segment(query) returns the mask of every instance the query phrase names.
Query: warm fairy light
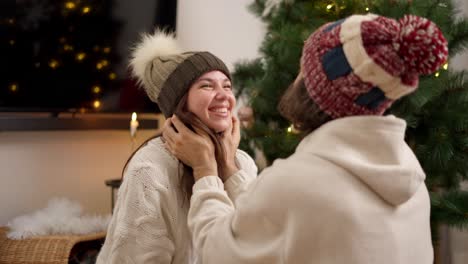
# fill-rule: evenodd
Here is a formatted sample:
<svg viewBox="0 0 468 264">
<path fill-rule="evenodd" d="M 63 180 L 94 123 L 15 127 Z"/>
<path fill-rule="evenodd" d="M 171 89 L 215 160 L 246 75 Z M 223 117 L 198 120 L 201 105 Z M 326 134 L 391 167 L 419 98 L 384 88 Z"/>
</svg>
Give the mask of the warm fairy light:
<svg viewBox="0 0 468 264">
<path fill-rule="evenodd" d="M 108 77 L 109 77 L 110 80 L 112 80 L 116 79 L 117 75 L 116 74 L 112 72 L 113 73 L 110 73 Z"/>
<path fill-rule="evenodd" d="M 65 6 L 66 8 L 71 10 L 72 9 L 76 8 L 76 4 L 74 2 L 70 1 L 69 1 L 65 3 Z"/>
<path fill-rule="evenodd" d="M 292 133 L 293 129 L 293 126 L 292 125 L 288 127 L 287 130 L 288 133 Z"/>
<path fill-rule="evenodd" d="M 107 60 L 102 60 L 100 61 L 96 64 L 96 68 L 99 70 L 109 65 L 109 61 Z"/>
<path fill-rule="evenodd" d="M 96 100 L 93 102 L 93 106 L 95 109 L 100 108 L 101 104 L 102 103 L 98 100 Z"/>
<path fill-rule="evenodd" d="M 93 93 L 98 94 L 101 92 L 101 88 L 100 87 L 96 85 L 97 86 L 93 86 Z"/>
<path fill-rule="evenodd" d="M 448 63 L 446 63 L 443 65 L 443 69 L 448 70 Z"/>
<path fill-rule="evenodd" d="M 334 6 L 332 4 L 328 4 L 326 8 L 329 10 Z"/>
<path fill-rule="evenodd" d="M 369 7 L 367 7 L 364 9 L 368 12 L 370 10 Z"/>
<path fill-rule="evenodd" d="M 9 88 L 11 92 L 16 92 L 18 89 L 18 85 L 15 83 L 11 83 L 13 84 L 10 84 Z"/>
<path fill-rule="evenodd" d="M 64 45 L 63 49 L 66 51 L 72 51 L 73 50 L 73 46 L 66 44 L 68 45 Z"/>
<path fill-rule="evenodd" d="M 53 59 L 52 58 L 49 62 L 49 67 L 51 67 L 53 69 L 57 68 L 59 66 L 59 62 L 57 60 Z"/>
<path fill-rule="evenodd" d="M 89 6 L 85 6 L 82 10 L 83 14 L 86 14 L 90 12 L 91 8 Z"/>
<path fill-rule="evenodd" d="M 437 71 L 435 74 L 435 77 L 439 77 L 440 75 L 439 71 L 438 73 Z"/>
<path fill-rule="evenodd" d="M 14 24 L 15 23 L 15 19 L 11 18 L 9 19 L 8 20 L 9 25 L 10 24 Z"/>
<path fill-rule="evenodd" d="M 86 57 L 86 53 L 82 52 L 78 53 L 76 55 L 76 60 L 81 61 L 85 59 Z"/>
<path fill-rule="evenodd" d="M 10 45 L 14 45 L 15 44 L 15 40 L 10 40 L 9 43 Z"/>
<path fill-rule="evenodd" d="M 103 52 L 106 53 L 110 53 L 111 49 L 110 47 L 105 47 L 104 49 L 103 47 Z"/>
</svg>

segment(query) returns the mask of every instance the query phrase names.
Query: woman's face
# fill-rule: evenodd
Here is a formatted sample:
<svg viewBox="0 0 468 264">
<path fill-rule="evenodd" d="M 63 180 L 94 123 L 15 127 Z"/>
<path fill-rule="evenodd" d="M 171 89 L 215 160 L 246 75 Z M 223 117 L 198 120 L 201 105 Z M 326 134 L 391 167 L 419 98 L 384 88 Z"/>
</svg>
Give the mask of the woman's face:
<svg viewBox="0 0 468 264">
<path fill-rule="evenodd" d="M 212 71 L 202 75 L 193 83 L 188 92 L 187 106 L 189 111 L 196 115 L 201 121 L 216 132 L 223 132 L 228 128 L 232 121 L 232 111 L 235 107 L 236 101 L 232 91 L 231 82 L 225 74 L 219 71 Z"/>
</svg>

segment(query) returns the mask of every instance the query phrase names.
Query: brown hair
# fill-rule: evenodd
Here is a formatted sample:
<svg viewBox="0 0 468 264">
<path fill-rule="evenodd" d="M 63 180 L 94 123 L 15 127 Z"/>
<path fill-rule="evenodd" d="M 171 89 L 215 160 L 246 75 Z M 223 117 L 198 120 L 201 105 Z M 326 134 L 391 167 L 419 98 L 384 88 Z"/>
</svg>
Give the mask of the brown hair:
<svg viewBox="0 0 468 264">
<path fill-rule="evenodd" d="M 226 178 L 223 173 L 226 169 L 226 152 L 225 147 L 221 140 L 222 133 L 216 133 L 206 125 L 194 114 L 188 111 L 187 104 L 188 92 L 181 99 L 177 105 L 174 114 L 189 128 L 193 131 L 195 127 L 200 129 L 210 136 L 215 148 L 215 156 L 217 163 L 219 177 Z M 180 188 L 189 200 L 192 193 L 192 188 L 194 184 L 193 172 L 192 168 L 183 163 L 184 171 L 182 175 L 179 175 L 180 179 Z M 146 140 L 131 154 L 122 170 L 122 179 L 126 169 L 130 161 L 139 149 L 146 145 L 149 141 L 162 135 L 159 133 Z"/>
<path fill-rule="evenodd" d="M 280 100 L 278 105 L 278 109 L 281 115 L 293 124 L 293 126 L 301 132 L 303 137 L 305 136 L 327 122 L 331 120 L 330 116 L 323 112 L 318 106 L 310 97 L 306 88 L 303 78 L 291 84 L 286 90 Z"/>
</svg>

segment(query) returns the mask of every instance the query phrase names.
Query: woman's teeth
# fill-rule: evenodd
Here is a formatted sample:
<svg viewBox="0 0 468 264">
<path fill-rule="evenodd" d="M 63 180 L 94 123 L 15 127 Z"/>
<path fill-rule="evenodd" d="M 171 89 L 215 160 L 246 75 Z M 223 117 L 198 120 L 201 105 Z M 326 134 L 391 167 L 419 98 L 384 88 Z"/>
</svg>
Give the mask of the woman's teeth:
<svg viewBox="0 0 468 264">
<path fill-rule="evenodd" d="M 228 109 L 226 108 L 213 108 L 215 109 L 211 109 L 211 111 L 219 113 L 227 113 L 228 111 Z"/>
</svg>

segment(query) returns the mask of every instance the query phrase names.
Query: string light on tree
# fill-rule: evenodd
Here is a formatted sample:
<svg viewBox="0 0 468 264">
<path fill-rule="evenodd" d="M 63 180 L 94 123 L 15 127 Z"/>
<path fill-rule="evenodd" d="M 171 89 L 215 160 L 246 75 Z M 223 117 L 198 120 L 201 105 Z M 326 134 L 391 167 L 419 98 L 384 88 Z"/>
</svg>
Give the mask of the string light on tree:
<svg viewBox="0 0 468 264">
<path fill-rule="evenodd" d="M 103 52 L 107 54 L 110 53 L 111 49 L 110 47 L 105 47 L 104 49 L 103 47 Z"/>
<path fill-rule="evenodd" d="M 18 85 L 15 83 L 13 83 L 9 85 L 9 90 L 12 92 L 16 92 L 18 89 Z"/>
<path fill-rule="evenodd" d="M 73 51 L 73 46 L 67 44 L 63 46 L 63 50 L 66 51 Z"/>
<path fill-rule="evenodd" d="M 101 102 L 99 100 L 95 100 L 93 103 L 93 107 L 96 109 L 99 109 L 101 106 Z"/>
<path fill-rule="evenodd" d="M 438 78 L 440 75 L 439 71 L 438 73 L 437 71 L 435 74 L 435 78 L 436 76 Z"/>
<path fill-rule="evenodd" d="M 331 4 L 329 4 L 326 6 L 327 10 L 331 10 L 333 7 L 333 5 Z"/>
<path fill-rule="evenodd" d="M 75 59 L 78 61 L 83 61 L 86 57 L 86 53 L 82 52 L 80 52 L 76 54 Z"/>
<path fill-rule="evenodd" d="M 76 8 L 76 4 L 72 1 L 69 1 L 65 3 L 65 5 L 66 9 L 67 9 L 71 10 Z"/>
<path fill-rule="evenodd" d="M 444 64 L 443 67 L 444 70 L 448 70 L 448 62 Z"/>
<path fill-rule="evenodd" d="M 109 65 L 109 61 L 104 59 L 104 60 L 99 61 L 96 65 L 96 67 L 99 71 L 100 70 L 105 67 Z"/>
<path fill-rule="evenodd" d="M 55 59 L 51 59 L 49 62 L 49 64 L 48 64 L 50 68 L 55 69 L 59 66 L 59 62 Z"/>
<path fill-rule="evenodd" d="M 83 7 L 82 12 L 84 14 L 88 14 L 91 10 L 92 9 L 88 6 L 84 6 L 86 7 Z"/>
<path fill-rule="evenodd" d="M 115 80 L 117 76 L 116 73 L 112 72 L 108 74 L 110 75 L 108 76 L 110 80 Z"/>
<path fill-rule="evenodd" d="M 298 134 L 300 132 L 294 127 L 295 126 L 291 124 L 287 129 L 287 132 L 290 133 L 294 134 Z"/>
<path fill-rule="evenodd" d="M 101 91 L 101 87 L 97 85 L 93 86 L 92 90 L 94 94 L 99 94 Z"/>
<path fill-rule="evenodd" d="M 368 13 L 370 9 L 369 8 L 369 7 L 366 7 L 365 9 Z"/>
</svg>

